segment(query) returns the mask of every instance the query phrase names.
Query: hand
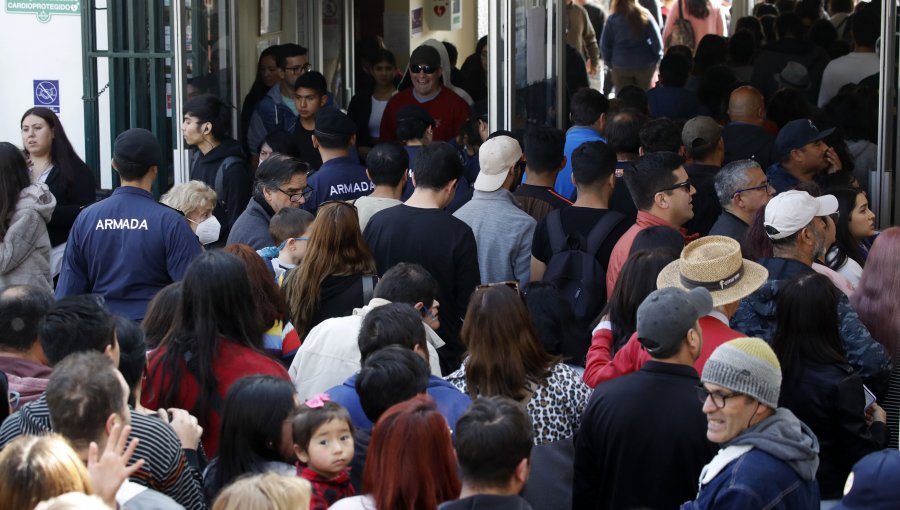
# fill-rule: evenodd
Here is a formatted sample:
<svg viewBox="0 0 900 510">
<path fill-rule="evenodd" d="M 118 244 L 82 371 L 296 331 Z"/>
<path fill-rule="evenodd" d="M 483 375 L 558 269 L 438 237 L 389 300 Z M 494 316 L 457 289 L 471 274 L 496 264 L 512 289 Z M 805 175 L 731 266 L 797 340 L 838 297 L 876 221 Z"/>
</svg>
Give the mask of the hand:
<svg viewBox="0 0 900 510">
<path fill-rule="evenodd" d="M 866 409 L 866 416 L 867 424 L 871 425 L 874 422 L 879 422 L 886 423 L 886 413 L 877 403 L 873 403 L 870 407 Z"/>
<path fill-rule="evenodd" d="M 826 173 L 829 174 L 833 174 L 839 172 L 842 168 L 842 163 L 833 147 L 829 147 L 825 153 L 825 158 L 829 166 L 828 167 Z"/>
<path fill-rule="evenodd" d="M 130 466 L 128 464 L 140 440 L 136 438 L 128 442 L 131 427 L 122 425 L 117 423 L 113 426 L 108 438 L 102 455 L 98 455 L 100 447 L 94 442 L 90 442 L 88 456 L 88 470 L 94 492 L 111 508 L 116 508 L 115 495 L 126 479 L 143 467 L 145 461 L 141 459 Z"/>
<path fill-rule="evenodd" d="M 157 413 L 163 421 L 169 424 L 179 438 L 183 449 L 193 450 L 197 450 L 203 431 L 203 427 L 199 426 L 197 418 L 191 415 L 185 410 L 174 408 L 167 409 L 159 409 Z M 168 418 L 171 412 L 171 420 Z"/>
</svg>

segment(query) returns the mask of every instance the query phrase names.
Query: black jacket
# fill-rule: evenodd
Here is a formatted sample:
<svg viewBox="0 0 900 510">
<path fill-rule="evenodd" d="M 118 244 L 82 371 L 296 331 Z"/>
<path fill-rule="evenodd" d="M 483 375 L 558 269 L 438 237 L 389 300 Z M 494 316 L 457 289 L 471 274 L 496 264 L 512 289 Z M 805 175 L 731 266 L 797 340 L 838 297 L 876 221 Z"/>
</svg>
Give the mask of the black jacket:
<svg viewBox="0 0 900 510">
<path fill-rule="evenodd" d="M 806 67 L 810 81 L 810 85 L 804 94 L 811 105 L 816 105 L 822 77 L 825 68 L 830 60 L 828 54 L 820 47 L 809 41 L 792 38 L 787 38 L 774 41 L 762 48 L 754 63 L 754 69 L 751 79 L 751 85 L 761 91 L 768 100 L 778 90 L 779 86 L 774 77 L 781 72 L 788 62 L 794 61 Z"/>
<path fill-rule="evenodd" d="M 714 183 L 715 176 L 721 167 L 698 163 L 691 163 L 683 165 L 696 191 L 692 199 L 694 217 L 683 226 L 691 233 L 698 233 L 702 236 L 708 235 L 709 231 L 720 215 L 722 210 L 715 190 Z"/>
<path fill-rule="evenodd" d="M 239 216 L 243 213 L 251 197 L 251 177 L 239 143 L 232 139 L 226 139 L 206 154 L 200 154 L 198 159 L 192 165 L 190 172 L 190 179 L 202 181 L 214 189 L 217 171 L 228 156 L 240 158 L 241 162 L 230 165 L 224 170 L 223 181 L 224 197 L 219 196 L 214 213 L 221 225 L 220 241 L 227 239 L 230 230 Z"/>
<path fill-rule="evenodd" d="M 724 165 L 737 160 L 752 159 L 760 164 L 760 167 L 764 170 L 779 160 L 774 148 L 775 136 L 770 133 L 763 128 L 752 124 L 740 122 L 731 122 L 722 129 L 722 137 L 724 142 L 725 152 Z"/>
<path fill-rule="evenodd" d="M 58 246 L 66 241 L 70 230 L 78 214 L 84 207 L 93 203 L 96 198 L 96 183 L 93 172 L 86 166 L 81 169 L 76 169 L 76 175 L 73 181 L 69 182 L 65 178 L 60 168 L 55 163 L 44 182 L 56 199 L 57 203 L 47 227 L 48 233 L 50 238 L 51 246 Z"/>
<path fill-rule="evenodd" d="M 506 496 L 496 495 L 480 494 L 474 496 L 444 503 L 437 508 L 440 510 L 531 510 L 532 506 L 522 498 L 515 495 Z"/>
<path fill-rule="evenodd" d="M 871 427 L 867 426 L 864 416 L 865 400 L 862 381 L 847 363 L 834 363 L 826 364 L 805 360 L 791 374 L 785 374 L 779 404 L 791 410 L 797 417 L 811 428 L 819 440 L 820 448 L 817 478 L 822 499 L 838 499 L 842 497 L 844 484 L 854 464 L 864 456 L 887 446 L 889 431 L 884 423 L 874 422 Z"/>
</svg>

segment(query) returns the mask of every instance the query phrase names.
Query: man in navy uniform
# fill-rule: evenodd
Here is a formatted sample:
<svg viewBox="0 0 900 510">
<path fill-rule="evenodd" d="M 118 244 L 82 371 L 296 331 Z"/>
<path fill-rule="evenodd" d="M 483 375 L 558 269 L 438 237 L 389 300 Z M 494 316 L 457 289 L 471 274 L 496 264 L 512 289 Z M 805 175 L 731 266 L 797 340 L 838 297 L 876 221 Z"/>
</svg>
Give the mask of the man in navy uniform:
<svg viewBox="0 0 900 510">
<path fill-rule="evenodd" d="M 189 264 L 202 249 L 198 239 L 192 232 L 185 219 L 178 211 L 157 203 L 151 192 L 162 158 L 162 151 L 154 135 L 145 129 L 135 128 L 122 133 L 115 139 L 112 166 L 119 173 L 121 184 L 110 197 L 84 209 L 77 218 L 70 233 L 56 293 L 57 299 L 71 295 L 94 293 L 103 296 L 110 311 L 133 320 L 142 320 L 149 302 L 160 289 L 182 278 Z"/>
<path fill-rule="evenodd" d="M 320 204 L 329 201 L 339 200 L 346 201 L 367 195 L 375 188 L 367 177 L 365 169 L 351 154 L 351 148 L 355 142 L 356 124 L 346 115 L 332 106 L 317 111 L 312 144 L 317 147 L 322 157 L 323 162 L 319 170 L 310 176 L 308 182 L 314 193 L 304 204 L 305 209 L 315 214 Z"/>
</svg>

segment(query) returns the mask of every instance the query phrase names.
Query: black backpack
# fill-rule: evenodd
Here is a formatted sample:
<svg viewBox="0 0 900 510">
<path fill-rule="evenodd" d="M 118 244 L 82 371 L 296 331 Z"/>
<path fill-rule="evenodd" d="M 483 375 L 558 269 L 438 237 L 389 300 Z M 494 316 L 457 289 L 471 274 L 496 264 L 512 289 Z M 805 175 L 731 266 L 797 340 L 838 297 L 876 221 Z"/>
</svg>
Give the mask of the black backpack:
<svg viewBox="0 0 900 510">
<path fill-rule="evenodd" d="M 225 200 L 224 179 L 225 172 L 232 166 L 239 163 L 246 163 L 242 158 L 235 156 L 228 156 L 222 160 L 216 172 L 213 188 L 217 195 L 217 201 L 227 213 L 228 209 L 228 205 Z M 193 171 L 201 155 L 200 151 L 196 150 L 191 158 L 190 169 Z"/>
<path fill-rule="evenodd" d="M 584 329 L 598 315 L 606 303 L 606 271 L 596 259 L 596 255 L 604 241 L 613 229 L 626 218 L 616 211 L 608 211 L 591 230 L 586 239 L 586 246 L 582 246 L 580 235 L 566 235 L 562 224 L 560 210 L 555 210 L 547 215 L 547 227 L 552 253 L 543 277 L 544 282 L 551 283 L 557 288 L 564 299 L 571 304 L 576 318 Z"/>
</svg>

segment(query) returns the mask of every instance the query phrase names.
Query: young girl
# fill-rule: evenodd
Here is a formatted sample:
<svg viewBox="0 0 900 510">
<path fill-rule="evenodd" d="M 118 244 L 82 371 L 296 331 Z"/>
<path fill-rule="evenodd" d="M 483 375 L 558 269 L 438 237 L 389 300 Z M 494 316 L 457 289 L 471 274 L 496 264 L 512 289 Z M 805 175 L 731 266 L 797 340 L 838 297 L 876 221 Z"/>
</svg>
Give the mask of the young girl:
<svg viewBox="0 0 900 510">
<path fill-rule="evenodd" d="M 330 401 L 328 394 L 319 394 L 307 401 L 293 420 L 293 433 L 294 449 L 298 459 L 298 475 L 312 483 L 312 497 L 309 510 L 325 510 L 338 500 L 356 494 L 349 479 L 349 466 L 354 456 L 353 426 L 348 412 L 340 405 Z"/>
</svg>

